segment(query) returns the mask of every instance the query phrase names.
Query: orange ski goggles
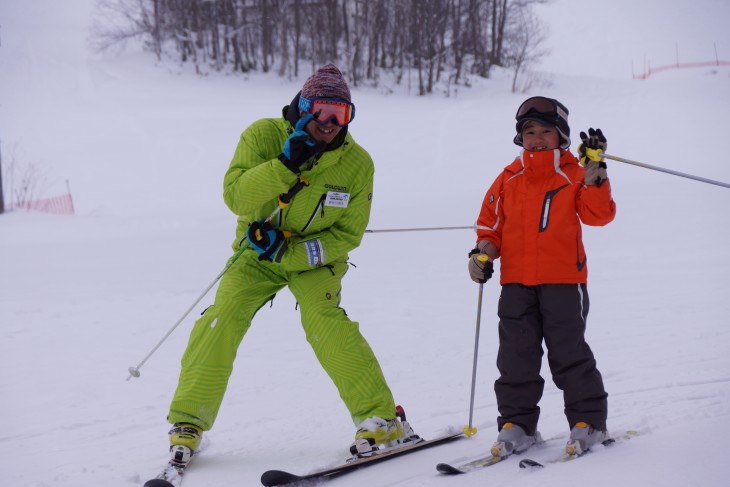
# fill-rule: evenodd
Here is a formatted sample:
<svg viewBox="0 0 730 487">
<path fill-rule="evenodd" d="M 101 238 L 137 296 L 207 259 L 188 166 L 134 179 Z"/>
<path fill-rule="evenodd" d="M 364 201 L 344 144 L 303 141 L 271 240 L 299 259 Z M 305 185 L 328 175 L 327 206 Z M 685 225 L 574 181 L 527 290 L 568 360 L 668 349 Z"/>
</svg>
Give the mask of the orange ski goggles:
<svg viewBox="0 0 730 487">
<path fill-rule="evenodd" d="M 336 125 L 343 127 L 349 124 L 355 118 L 355 107 L 352 103 L 342 100 L 334 98 L 314 98 L 308 99 L 300 95 L 298 107 L 302 111 L 313 115 L 316 122 L 323 125 L 332 122 Z"/>
</svg>

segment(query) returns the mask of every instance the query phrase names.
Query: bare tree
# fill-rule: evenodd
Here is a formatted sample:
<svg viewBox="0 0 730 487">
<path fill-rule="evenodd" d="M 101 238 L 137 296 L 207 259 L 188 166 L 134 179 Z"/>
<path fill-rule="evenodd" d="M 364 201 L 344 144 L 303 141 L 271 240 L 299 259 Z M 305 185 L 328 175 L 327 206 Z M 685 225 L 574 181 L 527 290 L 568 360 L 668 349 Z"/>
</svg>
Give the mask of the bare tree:
<svg viewBox="0 0 730 487">
<path fill-rule="evenodd" d="M 277 72 L 279 76 L 285 76 L 288 70 L 290 63 L 290 49 L 288 43 L 289 36 L 288 35 L 287 29 L 279 28 L 279 39 L 280 47 L 279 51 L 280 55 L 280 64 Z M 290 8 L 290 0 L 282 0 L 281 9 L 284 10 Z"/>
<path fill-rule="evenodd" d="M 501 65 L 503 61 L 502 57 L 502 53 L 504 42 L 505 29 L 507 24 L 508 14 L 508 0 L 490 0 L 491 6 L 491 49 L 489 55 L 491 64 Z"/>
<path fill-rule="evenodd" d="M 43 191 L 46 189 L 47 181 L 44 172 L 38 164 L 22 160 L 17 155 L 17 147 L 12 147 L 9 156 L 6 160 L 6 164 L 4 172 L 4 181 L 8 196 L 10 208 L 15 208 L 20 207 L 37 198 L 42 196 Z"/>
<path fill-rule="evenodd" d="M 354 9 L 350 17 L 352 22 L 351 23 L 350 32 L 352 36 L 349 43 L 351 50 L 351 55 L 347 64 L 347 68 L 349 72 L 349 78 L 354 87 L 359 85 L 365 74 L 365 70 L 361 68 L 367 47 L 368 29 L 370 9 L 370 3 L 366 0 L 354 0 Z"/>
<path fill-rule="evenodd" d="M 296 78 L 299 74 L 300 44 L 302 35 L 301 24 L 301 0 L 295 0 L 293 8 L 294 8 L 294 55 L 294 75 Z"/>
<path fill-rule="evenodd" d="M 38 166 L 32 163 L 28 163 L 18 168 L 19 171 L 17 184 L 13 197 L 16 206 L 32 201 L 38 194 L 39 184 L 43 178 Z"/>
<path fill-rule="evenodd" d="M 392 74 L 395 83 L 401 83 L 407 74 L 410 88 L 411 71 L 418 78 L 418 95 L 432 93 L 437 85 L 446 83 L 449 91 L 451 86 L 469 82 L 468 75 L 488 77 L 493 65 L 514 67 L 518 76 L 534 48 L 535 31 L 525 32 L 519 20 L 534 5 L 548 0 L 96 0 L 100 11 L 93 39 L 97 47 L 103 48 L 137 36 L 160 58 L 167 52 L 176 53 L 182 63 L 192 63 L 197 71 L 204 74 L 208 69 L 246 72 L 275 70 L 280 76 L 299 76 L 301 63 L 309 63 L 312 71 L 326 62 L 337 63 L 354 86 L 364 83 L 376 85 L 384 74 Z"/>
<path fill-rule="evenodd" d="M 462 69 L 464 60 L 464 43 L 462 37 L 462 20 L 461 16 L 462 6 L 462 0 L 450 0 L 448 7 L 450 11 L 448 15 L 452 22 L 451 29 L 451 49 L 453 57 L 453 72 L 449 81 L 458 84 L 461 78 Z"/>
<path fill-rule="evenodd" d="M 517 10 L 516 21 L 517 28 L 511 30 L 507 52 L 505 57 L 513 72 L 512 89 L 513 94 L 519 91 L 524 92 L 528 90 L 532 83 L 532 79 L 521 80 L 523 85 L 519 86 L 520 78 L 525 76 L 532 64 L 546 55 L 549 51 L 541 47 L 547 36 L 547 28 L 539 22 L 533 12 L 528 9 Z"/>
<path fill-rule="evenodd" d="M 162 0 L 119 0 L 97 0 L 95 16 L 97 20 L 92 26 L 90 39 L 92 46 L 98 50 L 102 51 L 131 39 L 140 37 L 148 39 L 149 46 L 160 61 L 162 49 L 162 37 L 161 26 L 163 25 L 159 3 Z"/>
</svg>

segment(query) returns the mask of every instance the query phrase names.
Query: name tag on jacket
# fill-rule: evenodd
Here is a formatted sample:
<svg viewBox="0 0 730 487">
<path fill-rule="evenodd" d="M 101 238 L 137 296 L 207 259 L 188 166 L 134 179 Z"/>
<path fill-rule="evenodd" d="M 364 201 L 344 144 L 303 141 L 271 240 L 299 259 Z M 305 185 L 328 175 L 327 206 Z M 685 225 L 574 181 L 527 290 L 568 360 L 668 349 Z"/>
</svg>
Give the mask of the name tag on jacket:
<svg viewBox="0 0 730 487">
<path fill-rule="evenodd" d="M 342 208 L 347 208 L 349 201 L 350 195 L 351 194 L 347 193 L 328 191 L 325 201 L 325 206 L 337 207 Z"/>
</svg>

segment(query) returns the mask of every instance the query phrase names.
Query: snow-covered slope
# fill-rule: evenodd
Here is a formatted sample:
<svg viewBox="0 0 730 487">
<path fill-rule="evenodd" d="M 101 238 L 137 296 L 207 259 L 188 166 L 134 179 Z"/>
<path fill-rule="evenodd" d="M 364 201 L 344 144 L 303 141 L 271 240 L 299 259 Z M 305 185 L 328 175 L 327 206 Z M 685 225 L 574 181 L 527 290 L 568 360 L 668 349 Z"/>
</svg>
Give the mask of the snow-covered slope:
<svg viewBox="0 0 730 487">
<path fill-rule="evenodd" d="M 154 66 L 149 56 L 132 51 L 102 58 L 87 51 L 86 39 L 92 0 L 0 2 L 0 137 L 5 165 L 12 157 L 39 165 L 47 179 L 47 196 L 64 190 L 69 179 L 78 215 L 70 218 L 18 211 L 0 216 L 0 484 L 10 486 L 133 486 L 156 474 L 167 458 L 166 414 L 189 330 L 212 293 L 143 367 L 141 378 L 126 382 L 127 368 L 138 363 L 220 271 L 229 255 L 235 220 L 221 201 L 221 182 L 241 130 L 257 118 L 276 115 L 301 85 L 266 76 L 202 78 L 179 73 L 176 66 Z M 617 220 L 605 228 L 586 228 L 592 302 L 588 336 L 609 392 L 609 426 L 612 431 L 638 430 L 641 435 L 617 447 L 539 472 L 519 471 L 515 461 L 457 479 L 438 476 L 435 463 L 486 453 L 496 434 L 495 377 L 497 279 L 485 286 L 475 410 L 476 436 L 352 474 L 331 484 L 352 486 L 589 485 L 721 486 L 727 483 L 723 457 L 730 426 L 730 255 L 730 190 L 614 162 L 608 165 L 618 209 Z M 574 145 L 579 131 L 598 126 L 608 135 L 610 153 L 730 183 L 730 161 L 726 155 L 730 77 L 727 68 L 669 72 L 642 82 L 630 80 L 630 63 L 647 51 L 684 39 L 714 36 L 721 55 L 730 49 L 730 36 L 715 25 L 730 14 L 728 3 L 708 0 L 664 8 L 665 2 L 619 2 L 617 14 L 602 11 L 603 35 L 586 36 L 583 18 L 601 2 L 564 0 L 541 8 L 551 24 L 553 55 L 542 64 L 553 85 L 532 92 L 558 97 L 570 108 Z M 344 281 L 343 304 L 374 348 L 399 403 L 403 404 L 416 431 L 426 438 L 468 421 L 477 288 L 466 275 L 466 253 L 473 244 L 473 232 L 461 231 L 368 234 L 351 259 L 356 265 Z M 376 160 L 376 189 L 370 229 L 471 225 L 489 183 L 518 151 L 512 143 L 514 110 L 527 95 L 511 95 L 509 73 L 499 73 L 452 98 L 384 97 L 373 91 L 353 91 L 359 114 L 351 132 Z M 269 467 L 302 472 L 341 461 L 355 431 L 339 398 L 306 343 L 291 294 L 286 291 L 259 313 L 241 348 L 222 411 L 206 446 L 186 478 L 185 487 L 257 485 L 260 474 Z M 545 438 L 567 434 L 561 393 L 547 380 L 540 427 Z M 575 70 L 586 59 L 570 50 L 592 44 L 607 55 L 605 72 L 600 60 Z M 556 455 L 563 443 L 558 441 L 531 456 L 538 459 Z M 646 28 L 641 37 L 620 28 L 622 18 Z M 617 76 L 616 52 L 624 52 L 626 73 Z M 664 25 L 683 27 L 669 34 Z"/>
</svg>

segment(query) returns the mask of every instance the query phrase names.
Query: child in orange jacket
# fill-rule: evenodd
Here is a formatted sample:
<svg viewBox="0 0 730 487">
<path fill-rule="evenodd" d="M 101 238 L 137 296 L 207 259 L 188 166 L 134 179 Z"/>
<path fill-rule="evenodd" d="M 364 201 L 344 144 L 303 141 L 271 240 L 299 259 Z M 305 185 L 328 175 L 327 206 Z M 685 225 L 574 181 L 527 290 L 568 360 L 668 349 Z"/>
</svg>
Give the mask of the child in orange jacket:
<svg viewBox="0 0 730 487">
<path fill-rule="evenodd" d="M 470 253 L 469 274 L 475 282 L 484 283 L 492 276 L 494 259 L 501 258 L 500 281 L 502 288 L 498 309 L 499 323 L 499 346 L 497 365 L 501 377 L 494 383 L 499 412 L 498 423 L 499 433 L 491 454 L 505 456 L 526 450 L 538 440 L 537 426 L 544 381 L 540 375 L 544 340 L 548 350 L 548 359 L 554 383 L 564 392 L 565 412 L 571 432 L 566 449 L 567 454 L 581 454 L 595 444 L 607 440 L 607 395 L 592 352 L 584 337 L 589 306 L 586 257 L 582 241 L 581 224 L 602 226 L 612 222 L 616 209 L 601 153 L 606 149 L 606 139 L 600 129 L 581 134 L 580 161 L 568 150 L 570 144 L 567 108 L 556 100 L 540 96 L 527 99 L 518 109 L 515 144 L 523 147 L 519 157 L 505 168 L 486 193 L 478 219 L 476 248 Z"/>
</svg>

